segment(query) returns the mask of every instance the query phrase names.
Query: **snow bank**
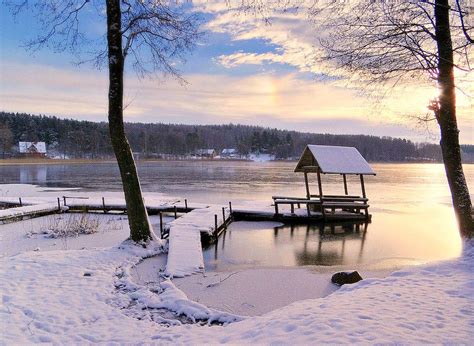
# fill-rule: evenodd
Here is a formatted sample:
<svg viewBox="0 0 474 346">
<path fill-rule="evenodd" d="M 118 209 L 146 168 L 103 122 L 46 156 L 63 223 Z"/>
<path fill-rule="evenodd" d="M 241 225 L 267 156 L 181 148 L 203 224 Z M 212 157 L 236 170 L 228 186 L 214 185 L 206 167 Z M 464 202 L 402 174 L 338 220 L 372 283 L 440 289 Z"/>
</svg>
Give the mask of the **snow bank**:
<svg viewBox="0 0 474 346">
<path fill-rule="evenodd" d="M 194 322 L 198 320 L 204 320 L 209 324 L 216 322 L 225 324 L 242 320 L 244 318 L 237 315 L 221 312 L 207 307 L 199 303 L 189 300 L 185 293 L 179 289 L 168 279 L 166 279 L 159 284 L 160 294 L 157 294 L 146 288 L 141 288 L 130 294 L 131 299 L 137 303 L 141 309 L 166 309 L 175 312 L 176 314 L 185 316 Z"/>
<path fill-rule="evenodd" d="M 0 259 L 0 289 L 3 295 L 0 310 L 3 343 L 18 343 L 47 342 L 64 344 L 94 342 L 111 343 L 296 343 L 470 343 L 474 323 L 473 305 L 474 287 L 474 250 L 471 246 L 460 259 L 401 270 L 384 279 L 368 279 L 351 286 L 344 287 L 325 298 L 297 302 L 259 317 L 250 318 L 225 326 L 172 325 L 164 326 L 155 323 L 143 306 L 154 304 L 158 307 L 175 308 L 183 313 L 204 317 L 212 316 L 212 310 L 185 300 L 186 296 L 166 281 L 162 287 L 165 299 L 159 300 L 128 279 L 130 269 L 141 258 L 158 252 L 161 245 L 149 250 L 128 246 L 97 250 L 78 250 L 24 253 L 17 256 Z M 127 284 L 126 290 L 120 284 Z"/>
</svg>

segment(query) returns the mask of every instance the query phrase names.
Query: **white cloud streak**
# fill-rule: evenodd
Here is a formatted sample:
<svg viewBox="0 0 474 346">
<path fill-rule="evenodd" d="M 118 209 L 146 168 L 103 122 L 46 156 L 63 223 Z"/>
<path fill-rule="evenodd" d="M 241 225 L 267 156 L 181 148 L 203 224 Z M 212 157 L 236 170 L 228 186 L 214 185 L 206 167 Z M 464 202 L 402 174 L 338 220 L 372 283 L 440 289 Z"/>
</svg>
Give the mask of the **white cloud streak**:
<svg viewBox="0 0 474 346">
<path fill-rule="evenodd" d="M 152 80 L 138 80 L 133 76 L 128 76 L 126 80 L 125 103 L 130 103 L 125 112 L 126 121 L 205 124 L 241 123 L 316 132 L 341 133 L 362 133 L 379 135 L 402 136 L 416 140 L 428 140 L 426 133 L 415 131 L 398 117 L 380 116 L 368 106 L 366 100 L 356 95 L 350 90 L 327 84 L 317 83 L 311 80 L 301 80 L 294 74 L 279 76 L 271 74 L 261 74 L 244 77 L 220 75 L 192 74 L 185 76 L 190 83 L 186 88 L 169 79 L 165 84 Z M 0 80 L 0 98 L 3 111 L 19 111 L 40 114 L 46 113 L 71 118 L 107 121 L 107 74 L 88 70 L 69 70 L 40 65 L 20 65 L 13 63 L 2 64 Z M 463 143 L 470 143 L 474 142 L 464 131 Z"/>
</svg>

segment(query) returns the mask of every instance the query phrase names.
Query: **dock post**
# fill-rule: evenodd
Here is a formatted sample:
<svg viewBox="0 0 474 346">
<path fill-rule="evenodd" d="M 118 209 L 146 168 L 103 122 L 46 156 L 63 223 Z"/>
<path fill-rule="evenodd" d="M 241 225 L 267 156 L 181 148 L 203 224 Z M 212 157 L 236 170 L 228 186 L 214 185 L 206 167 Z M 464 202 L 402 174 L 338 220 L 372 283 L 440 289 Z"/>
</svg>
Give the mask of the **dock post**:
<svg viewBox="0 0 474 346">
<path fill-rule="evenodd" d="M 159 213 L 160 221 L 160 229 L 161 239 L 163 239 L 163 218 L 161 210 Z"/>
<path fill-rule="evenodd" d="M 103 209 L 104 213 L 108 212 L 106 210 L 105 202 L 105 199 L 106 198 L 102 197 L 102 201 Z"/>
<path fill-rule="evenodd" d="M 58 211 L 61 211 L 60 199 L 58 196 L 57 200 L 58 206 Z"/>
<path fill-rule="evenodd" d="M 188 206 L 187 199 L 184 200 L 185 204 L 185 208 L 187 212 Z"/>
<path fill-rule="evenodd" d="M 304 175 L 305 183 L 307 199 L 310 199 L 311 197 L 310 191 L 309 187 L 308 176 L 307 172 L 305 170 Z"/>
<path fill-rule="evenodd" d="M 218 222 L 218 217 L 216 213 L 214 216 L 215 225 L 214 236 L 216 236 L 217 238 Z"/>
<path fill-rule="evenodd" d="M 20 196 L 19 199 L 19 203 L 21 208 L 23 205 L 22 204 L 22 200 Z"/>
<path fill-rule="evenodd" d="M 365 188 L 364 179 L 362 174 L 360 174 L 361 189 L 362 189 L 363 198 L 366 198 L 366 193 Z"/>
<path fill-rule="evenodd" d="M 225 211 L 225 207 L 222 207 L 222 211 L 223 221 L 224 225 L 226 222 Z"/>
<path fill-rule="evenodd" d="M 319 194 L 319 195 L 322 200 L 323 195 L 322 184 L 321 175 L 321 171 L 319 167 L 318 166 L 317 175 L 318 184 Z"/>
<path fill-rule="evenodd" d="M 348 190 L 347 183 L 346 174 L 343 174 L 343 179 L 344 187 L 345 195 L 348 195 Z"/>
<path fill-rule="evenodd" d="M 232 203 L 233 202 L 229 201 L 229 206 L 230 214 L 232 214 Z"/>
<path fill-rule="evenodd" d="M 66 203 L 66 198 L 68 197 L 64 196 L 63 197 L 64 206 L 68 205 Z"/>
<path fill-rule="evenodd" d="M 177 219 L 177 207 L 175 204 L 174 209 L 174 218 Z"/>
</svg>

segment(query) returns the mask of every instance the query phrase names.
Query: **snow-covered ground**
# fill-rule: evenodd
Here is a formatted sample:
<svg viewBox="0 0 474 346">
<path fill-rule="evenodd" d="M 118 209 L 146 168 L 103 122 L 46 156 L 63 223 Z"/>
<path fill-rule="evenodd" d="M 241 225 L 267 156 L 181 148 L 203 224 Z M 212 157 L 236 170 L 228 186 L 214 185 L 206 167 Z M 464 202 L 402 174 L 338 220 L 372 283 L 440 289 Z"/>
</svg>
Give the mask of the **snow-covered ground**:
<svg viewBox="0 0 474 346">
<path fill-rule="evenodd" d="M 162 277 L 160 281 L 147 278 L 161 265 L 138 265 L 144 258 L 159 255 L 164 268 L 167 243 L 155 242 L 147 250 L 122 241 L 127 237 L 128 229 L 124 216 L 101 214 L 103 229 L 93 234 L 68 239 L 66 245 L 41 233 L 30 232 L 36 228 L 35 219 L 0 226 L 1 246 L 0 271 L 0 289 L 2 296 L 0 311 L 0 323 L 1 343 L 12 344 L 47 342 L 64 344 L 97 342 L 110 343 L 392 343 L 471 343 L 474 326 L 474 244 L 465 244 L 462 256 L 453 260 L 412 267 L 397 271 L 387 277 L 366 279 L 356 284 L 337 289 L 328 283 L 329 273 L 304 273 L 308 269 L 255 269 L 230 276 L 224 273 L 200 277 L 202 285 L 221 294 L 214 301 L 197 288 L 189 287 L 198 284 L 190 279 L 198 276 L 172 281 Z M 282 307 L 259 316 L 249 317 L 240 316 L 241 310 L 229 309 L 225 312 L 219 311 L 225 297 L 230 295 L 229 301 L 241 294 L 251 294 L 264 289 L 263 282 L 268 286 L 267 295 L 282 302 Z M 321 298 L 303 300 L 289 304 L 280 294 L 292 286 L 312 287 Z M 239 287 L 236 282 L 247 282 L 246 287 Z M 302 290 L 297 294 L 302 299 L 307 298 Z M 50 193 L 37 191 L 38 198 Z M 207 323 L 188 323 L 193 320 L 202 320 Z M 247 276 L 244 281 L 239 275 Z"/>
</svg>

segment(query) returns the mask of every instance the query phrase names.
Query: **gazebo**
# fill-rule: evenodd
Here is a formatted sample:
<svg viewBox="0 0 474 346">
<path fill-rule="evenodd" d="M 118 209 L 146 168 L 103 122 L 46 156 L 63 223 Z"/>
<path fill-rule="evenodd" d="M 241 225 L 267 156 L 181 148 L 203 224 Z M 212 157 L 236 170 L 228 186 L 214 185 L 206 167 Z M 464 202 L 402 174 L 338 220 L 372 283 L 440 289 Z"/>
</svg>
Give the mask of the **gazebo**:
<svg viewBox="0 0 474 346">
<path fill-rule="evenodd" d="M 304 173 L 307 198 L 316 197 L 323 197 L 321 174 L 333 174 L 342 175 L 345 195 L 340 196 L 348 196 L 347 175 L 359 175 L 361 184 L 362 193 L 362 197 L 366 198 L 364 179 L 364 175 L 375 175 L 375 173 L 367 162 L 362 156 L 356 148 L 352 147 L 314 145 L 307 145 L 294 171 Z M 308 173 L 316 173 L 318 182 L 319 195 L 311 196 L 309 188 Z"/>
<path fill-rule="evenodd" d="M 278 209 L 278 205 L 285 204 L 291 206 L 291 213 L 294 214 L 294 204 L 299 205 L 304 204 L 307 208 L 308 217 L 311 217 L 310 209 L 319 210 L 322 217 L 326 219 L 329 210 L 332 219 L 359 218 L 362 216 L 367 219 L 370 217 L 368 213 L 368 200 L 365 189 L 364 180 L 364 175 L 375 175 L 375 173 L 356 148 L 352 147 L 313 145 L 307 145 L 300 158 L 294 171 L 304 173 L 306 192 L 306 198 L 296 197 L 291 197 L 273 196 L 275 208 L 275 214 L 279 214 Z M 344 190 L 344 194 L 332 195 L 324 194 L 321 176 L 326 174 L 337 175 L 342 176 Z M 356 195 L 349 195 L 347 181 L 347 175 L 358 175 L 360 178 L 362 196 Z M 317 174 L 318 190 L 318 194 L 311 194 L 310 189 L 308 176 L 311 172 Z M 363 210 L 363 215 L 359 212 Z"/>
</svg>

